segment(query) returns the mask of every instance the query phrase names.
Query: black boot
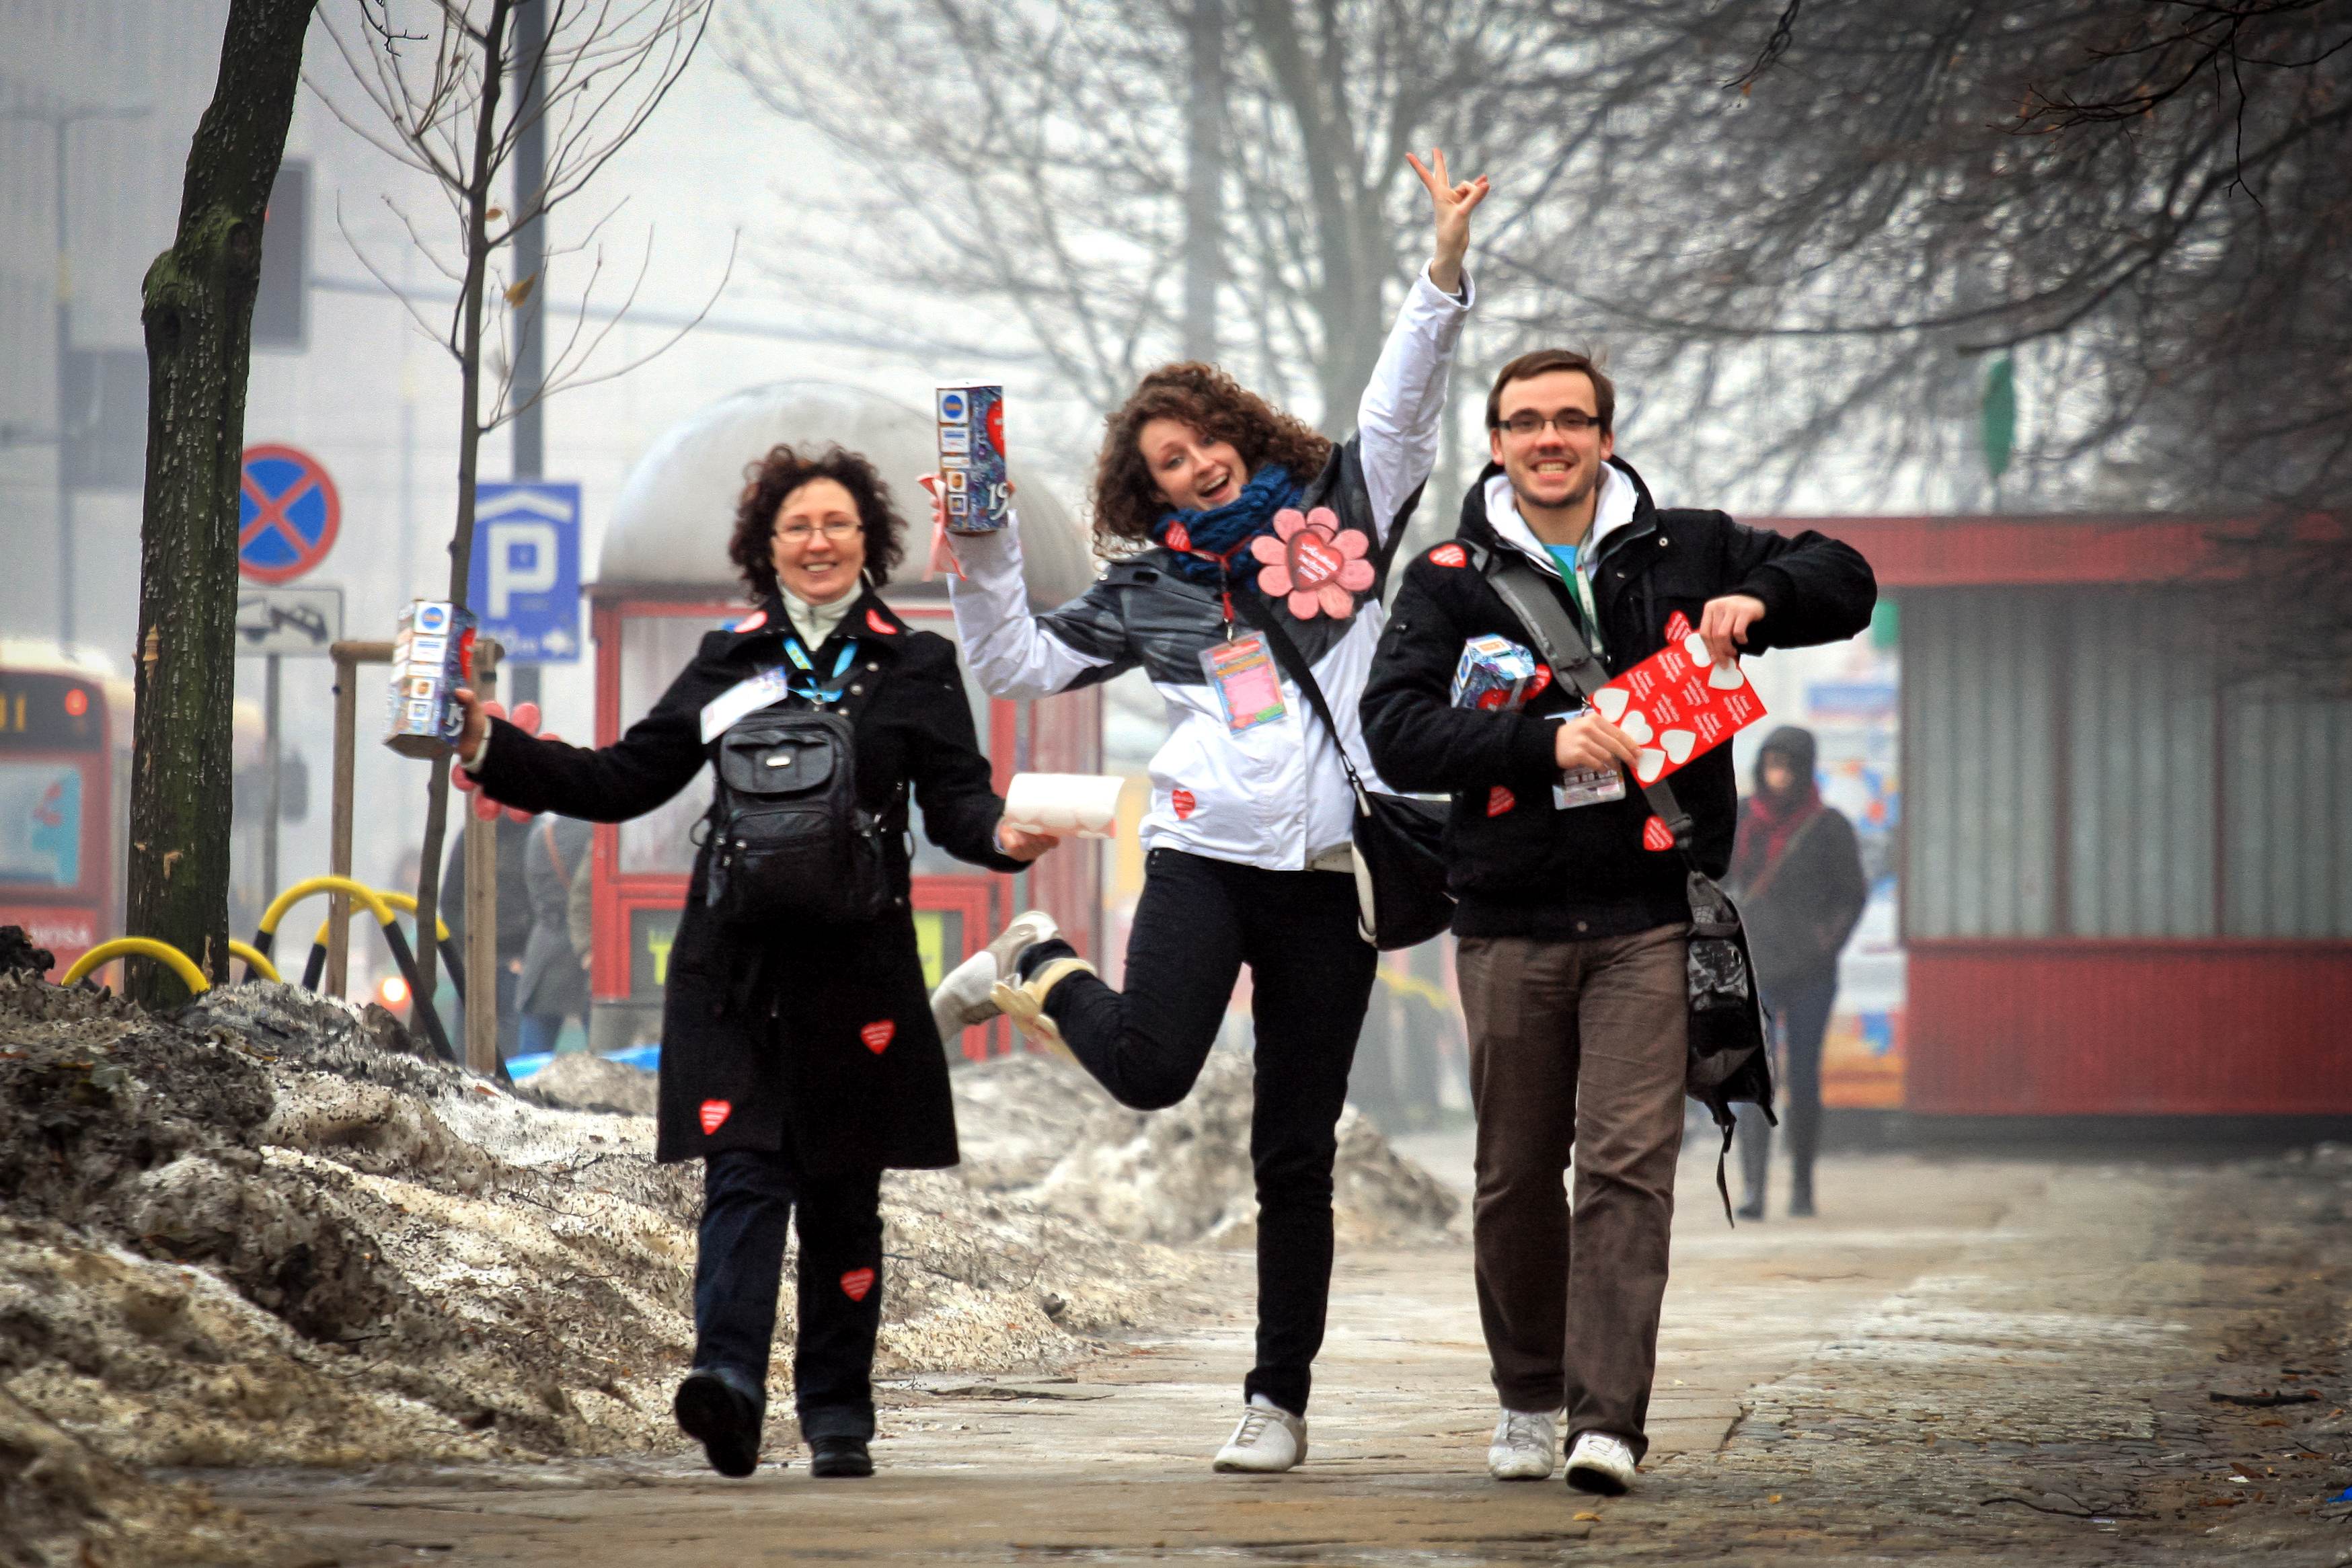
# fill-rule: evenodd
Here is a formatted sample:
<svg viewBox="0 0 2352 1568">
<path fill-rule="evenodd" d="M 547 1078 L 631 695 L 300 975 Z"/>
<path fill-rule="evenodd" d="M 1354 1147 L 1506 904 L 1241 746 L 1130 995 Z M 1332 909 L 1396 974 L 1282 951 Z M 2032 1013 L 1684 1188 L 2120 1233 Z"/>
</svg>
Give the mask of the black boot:
<svg viewBox="0 0 2352 1568">
<path fill-rule="evenodd" d="M 869 1478 L 875 1471 L 866 1441 L 860 1437 L 847 1436 L 818 1437 L 811 1440 L 811 1474 L 818 1478 Z"/>
<path fill-rule="evenodd" d="M 683 1379 L 674 1400 L 674 1412 L 680 1429 L 703 1443 L 709 1465 L 721 1475 L 738 1479 L 751 1476 L 756 1470 L 765 1401 L 742 1375 L 729 1368 L 695 1368 Z"/>
</svg>

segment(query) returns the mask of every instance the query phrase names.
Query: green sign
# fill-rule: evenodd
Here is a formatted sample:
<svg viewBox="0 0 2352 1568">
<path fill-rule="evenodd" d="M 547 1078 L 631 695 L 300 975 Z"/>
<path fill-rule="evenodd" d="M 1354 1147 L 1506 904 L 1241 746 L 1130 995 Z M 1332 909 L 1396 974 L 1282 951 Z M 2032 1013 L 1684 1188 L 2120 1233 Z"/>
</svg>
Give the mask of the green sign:
<svg viewBox="0 0 2352 1568">
<path fill-rule="evenodd" d="M 1988 472 L 1997 485 L 2011 463 L 2016 431 L 2017 407 L 2013 356 L 2004 353 L 1988 370 L 1981 407 L 1981 444 Z"/>
</svg>

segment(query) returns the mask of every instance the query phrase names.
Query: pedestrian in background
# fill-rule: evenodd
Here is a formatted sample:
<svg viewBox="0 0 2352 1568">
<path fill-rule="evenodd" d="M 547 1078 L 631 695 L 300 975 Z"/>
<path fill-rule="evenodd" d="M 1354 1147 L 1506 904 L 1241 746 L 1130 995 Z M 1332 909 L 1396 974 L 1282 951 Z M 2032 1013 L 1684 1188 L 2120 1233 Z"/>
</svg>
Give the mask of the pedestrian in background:
<svg viewBox="0 0 2352 1568">
<path fill-rule="evenodd" d="M 1823 1041 L 1836 991 L 1838 958 L 1867 901 L 1868 886 L 1854 831 L 1845 816 L 1822 802 L 1815 778 L 1817 745 L 1811 731 L 1786 726 L 1768 736 L 1756 762 L 1753 791 L 1744 803 L 1727 884 L 1742 915 L 1783 1084 L 1791 1168 L 1790 1217 L 1814 1215 L 1813 1169 L 1822 1116 L 1821 1064 Z M 1758 1220 L 1764 1217 L 1771 1128 L 1758 1107 L 1741 1105 L 1738 1133 L 1746 1193 L 1740 1217 Z"/>
<path fill-rule="evenodd" d="M 577 1016 L 586 1027 L 589 1000 L 587 968 L 591 948 L 587 893 L 593 828 L 589 822 L 550 814 L 533 820 L 524 857 L 524 875 L 532 921 L 522 961 L 519 998 L 520 1053 L 553 1052 L 565 1020 Z"/>
<path fill-rule="evenodd" d="M 498 1025 L 498 1050 L 502 1061 L 520 1052 L 521 982 L 533 917 L 523 861 L 535 823 L 500 814 L 495 824 L 498 860 L 496 959 L 493 995 Z M 439 918 L 449 933 L 443 944 L 458 954 L 461 966 L 466 950 L 465 838 L 461 831 L 446 860 L 439 894 Z M 458 1002 L 452 1011 L 454 1039 L 461 1044 L 465 1038 L 465 1002 Z M 479 977 L 466 973 L 470 996 L 478 996 Z"/>
</svg>

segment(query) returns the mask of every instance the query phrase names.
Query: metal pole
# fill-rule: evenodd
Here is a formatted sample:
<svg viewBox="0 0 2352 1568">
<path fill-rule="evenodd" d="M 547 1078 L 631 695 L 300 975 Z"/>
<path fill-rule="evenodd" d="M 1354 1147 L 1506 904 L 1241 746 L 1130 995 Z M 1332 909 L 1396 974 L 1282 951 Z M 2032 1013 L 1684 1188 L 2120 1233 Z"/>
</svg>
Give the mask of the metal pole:
<svg viewBox="0 0 2352 1568">
<path fill-rule="evenodd" d="M 517 412 L 512 427 L 512 475 L 520 481 L 544 477 L 543 410 L 538 402 L 544 386 L 543 341 L 546 226 L 538 212 L 544 198 L 546 143 L 543 80 L 546 16 L 545 0 L 523 0 L 515 12 L 515 58 L 521 81 L 515 155 L 515 208 L 519 223 L 513 245 L 516 279 L 537 279 L 515 314 L 516 334 L 511 393 Z M 512 704 L 540 701 L 540 669 L 534 664 L 518 664 L 512 675 Z"/>
<path fill-rule="evenodd" d="M 330 873 L 349 878 L 352 857 L 352 794 L 354 789 L 357 661 L 345 643 L 336 643 L 331 650 L 335 674 Z M 325 985 L 328 995 L 341 997 L 347 994 L 350 904 L 347 897 L 340 893 L 331 896 L 329 921 L 329 946 Z"/>
<path fill-rule="evenodd" d="M 265 734 L 267 785 L 262 845 L 262 873 L 264 898 L 274 898 L 280 886 L 278 873 L 278 832 L 281 806 L 281 750 L 280 654 L 269 653 L 265 658 Z"/>
<path fill-rule="evenodd" d="M 53 122 L 57 256 L 55 328 L 58 423 L 57 497 L 59 644 L 69 649 L 76 636 L 75 597 L 77 591 L 74 553 L 72 490 L 68 469 L 68 454 L 72 442 L 71 412 L 68 406 L 71 289 L 68 235 L 67 142 L 70 120 L 61 115 Z"/>
<path fill-rule="evenodd" d="M 1189 360 L 1213 361 L 1217 350 L 1216 293 L 1222 269 L 1222 158 L 1225 109 L 1225 22 L 1219 0 L 1193 0 L 1188 25 L 1187 182 L 1184 277 L 1183 352 Z"/>
<path fill-rule="evenodd" d="M 483 1076 L 496 1076 L 499 1066 L 499 998 L 497 818 L 486 821 L 472 815 L 470 796 L 460 808 L 466 811 L 465 853 L 466 970 L 471 981 L 465 1009 L 465 1060 L 469 1071 Z M 484 703 L 496 699 L 500 649 L 494 641 L 476 644 L 474 689 Z"/>
<path fill-rule="evenodd" d="M 394 647 L 392 642 L 345 641 L 330 645 L 337 672 L 336 751 L 333 770 L 333 800 L 331 803 L 331 873 L 342 876 L 352 875 L 357 665 L 390 664 Z M 347 977 L 349 903 L 342 894 L 333 894 L 330 904 L 329 994 L 341 994 Z"/>
</svg>

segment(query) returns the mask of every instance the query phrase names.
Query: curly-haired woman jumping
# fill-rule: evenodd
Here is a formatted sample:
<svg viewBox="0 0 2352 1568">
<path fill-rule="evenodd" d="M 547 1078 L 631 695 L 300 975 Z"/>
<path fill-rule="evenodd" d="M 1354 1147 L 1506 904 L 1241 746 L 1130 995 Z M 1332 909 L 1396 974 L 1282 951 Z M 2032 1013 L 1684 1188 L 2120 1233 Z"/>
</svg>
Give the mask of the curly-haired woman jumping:
<svg viewBox="0 0 2352 1568">
<path fill-rule="evenodd" d="M 1111 562 L 1085 595 L 1039 617 L 1027 611 L 1016 529 L 955 540 L 961 572 L 949 585 L 965 656 L 981 685 L 999 698 L 1043 697 L 1144 667 L 1169 706 L 1173 730 L 1150 764 L 1152 803 L 1142 828 L 1148 871 L 1127 950 L 1124 993 L 1106 986 L 1041 912 L 1030 912 L 942 983 L 932 1002 L 943 1035 L 1005 1011 L 1040 1039 L 1063 1046 L 1124 1105 L 1163 1109 L 1188 1094 L 1211 1049 L 1244 963 L 1251 966 L 1256 1046 L 1251 1150 L 1258 1207 L 1258 1336 L 1239 1423 L 1214 1459 L 1218 1470 L 1285 1471 L 1305 1457 L 1311 1365 L 1323 1340 L 1331 1262 L 1334 1134 L 1375 971 L 1376 951 L 1360 933 L 1350 840 L 1354 801 L 1339 747 L 1370 788 L 1380 789 L 1357 730 L 1356 708 L 1384 621 L 1380 584 L 1434 459 L 1450 362 L 1472 295 L 1463 270 L 1471 213 L 1487 193 L 1484 178 L 1455 185 L 1438 153 L 1412 161 L 1433 201 L 1435 253 L 1402 308 L 1358 410 L 1358 434 L 1337 445 L 1202 362 L 1156 370 L 1110 419 L 1093 483 L 1097 549 Z M 1273 617 L 1307 657 L 1342 734 L 1333 736 L 1273 663 L 1259 624 Z"/>
</svg>

